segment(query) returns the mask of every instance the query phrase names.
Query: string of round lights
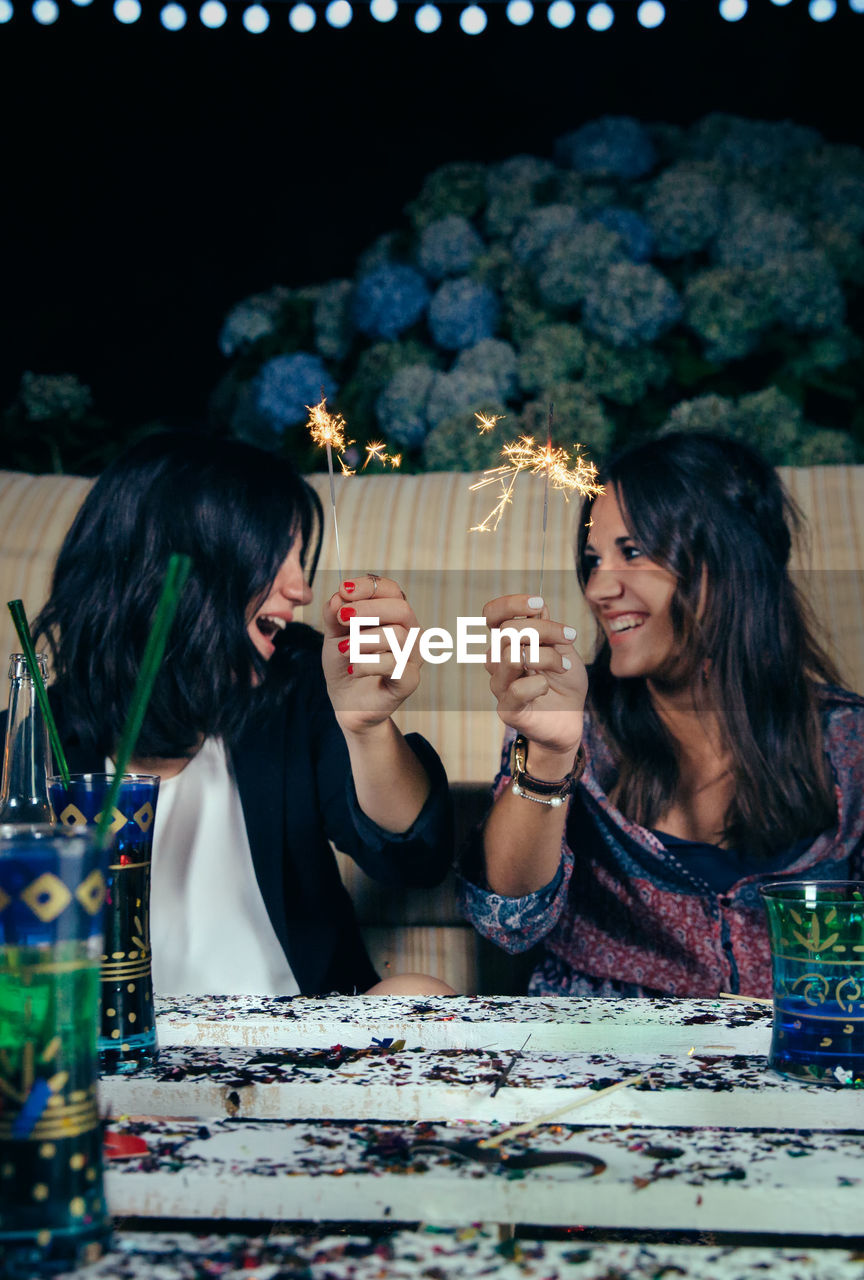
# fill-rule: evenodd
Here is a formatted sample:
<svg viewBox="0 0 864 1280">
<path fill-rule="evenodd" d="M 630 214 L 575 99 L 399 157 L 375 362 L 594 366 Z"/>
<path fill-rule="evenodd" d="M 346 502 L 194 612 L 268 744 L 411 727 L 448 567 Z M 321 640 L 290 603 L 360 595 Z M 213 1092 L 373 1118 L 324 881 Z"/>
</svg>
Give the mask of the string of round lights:
<svg viewBox="0 0 864 1280">
<path fill-rule="evenodd" d="M 296 34 L 305 34 L 322 25 L 337 29 L 348 28 L 359 12 L 366 9 L 377 24 L 391 23 L 401 8 L 413 14 L 413 24 L 421 34 L 432 35 L 443 26 L 445 10 L 456 11 L 459 28 L 468 36 L 481 35 L 488 27 L 488 10 L 502 7 L 510 24 L 522 28 L 533 22 L 543 22 L 560 31 L 582 23 L 598 34 L 613 29 L 620 14 L 634 11 L 638 24 L 648 31 L 662 26 L 669 16 L 663 0 L 539 0 L 422 0 L 418 4 L 399 0 L 329 0 L 314 5 L 307 0 L 270 0 L 266 3 L 244 0 L 227 0 L 233 10 L 240 8 L 242 27 L 251 34 L 261 34 L 269 28 L 276 8 L 288 9 L 288 25 Z M 158 11 L 161 27 L 170 32 L 181 31 L 194 16 L 206 28 L 217 29 L 229 23 L 229 11 L 223 0 L 194 0 L 189 4 L 176 0 L 167 0 Z M 17 15 L 29 14 L 39 25 L 50 26 L 60 19 L 67 0 L 0 0 L 0 25 L 11 22 Z M 864 14 L 864 0 L 806 0 L 808 16 L 819 24 L 832 20 L 844 3 L 852 13 Z M 729 23 L 739 23 L 759 0 L 713 0 L 719 17 Z M 113 16 L 119 24 L 132 25 L 142 17 L 142 0 L 113 0 Z M 774 7 L 785 8 L 794 0 L 769 0 Z M 71 4 L 80 8 L 91 5 L 94 0 L 70 0 Z"/>
</svg>

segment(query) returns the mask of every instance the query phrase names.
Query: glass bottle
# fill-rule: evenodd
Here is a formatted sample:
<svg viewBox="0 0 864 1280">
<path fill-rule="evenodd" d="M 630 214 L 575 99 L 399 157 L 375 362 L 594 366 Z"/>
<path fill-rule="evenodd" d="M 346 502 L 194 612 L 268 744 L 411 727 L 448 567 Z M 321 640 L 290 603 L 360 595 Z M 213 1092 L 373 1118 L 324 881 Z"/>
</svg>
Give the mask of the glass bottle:
<svg viewBox="0 0 864 1280">
<path fill-rule="evenodd" d="M 55 823 L 55 816 L 48 796 L 47 779 L 52 772 L 52 760 L 47 726 L 36 694 L 35 685 L 24 654 L 14 653 L 10 657 L 9 677 L 10 687 L 0 793 L 0 824 L 12 824 L 29 827 Z M 43 680 L 47 680 L 47 659 L 43 653 L 37 656 Z"/>
</svg>

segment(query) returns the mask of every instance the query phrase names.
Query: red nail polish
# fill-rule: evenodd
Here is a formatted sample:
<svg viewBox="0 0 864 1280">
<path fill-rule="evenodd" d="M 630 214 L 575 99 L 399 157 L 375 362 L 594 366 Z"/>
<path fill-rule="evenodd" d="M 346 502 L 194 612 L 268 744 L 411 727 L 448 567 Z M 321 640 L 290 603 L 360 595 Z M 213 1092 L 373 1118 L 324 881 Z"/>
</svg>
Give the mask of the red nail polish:
<svg viewBox="0 0 864 1280">
<path fill-rule="evenodd" d="M 341 653 L 346 653 L 350 646 L 350 639 L 346 637 L 338 642 L 338 648 Z"/>
<path fill-rule="evenodd" d="M 343 606 L 339 611 L 339 617 L 342 622 L 348 622 L 351 617 L 355 616 L 357 612 L 354 608 L 347 606 Z"/>
<path fill-rule="evenodd" d="M 352 581 L 345 581 L 342 585 L 342 589 L 347 592 L 352 593 L 355 589 L 355 583 Z"/>
<path fill-rule="evenodd" d="M 348 664 L 347 671 L 349 675 L 353 675 L 353 669 L 354 669 L 352 664 Z"/>
</svg>

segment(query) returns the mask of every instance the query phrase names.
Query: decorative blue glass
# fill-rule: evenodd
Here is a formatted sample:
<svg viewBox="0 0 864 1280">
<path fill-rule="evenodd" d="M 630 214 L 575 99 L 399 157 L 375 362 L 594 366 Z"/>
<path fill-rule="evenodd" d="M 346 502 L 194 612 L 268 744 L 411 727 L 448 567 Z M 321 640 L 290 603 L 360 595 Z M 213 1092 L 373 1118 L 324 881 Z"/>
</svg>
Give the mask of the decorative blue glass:
<svg viewBox="0 0 864 1280">
<path fill-rule="evenodd" d="M 769 1063 L 782 1075 L 808 1082 L 864 1087 L 864 882 L 788 882 L 771 883 L 759 889 L 768 913 L 773 977 L 774 1021 Z"/>
</svg>

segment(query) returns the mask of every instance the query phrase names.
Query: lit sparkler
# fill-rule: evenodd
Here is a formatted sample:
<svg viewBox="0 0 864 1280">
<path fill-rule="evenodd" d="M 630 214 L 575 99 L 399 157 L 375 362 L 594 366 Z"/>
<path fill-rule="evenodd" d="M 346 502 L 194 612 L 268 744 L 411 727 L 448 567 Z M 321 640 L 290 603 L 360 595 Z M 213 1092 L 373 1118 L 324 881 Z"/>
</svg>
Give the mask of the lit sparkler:
<svg viewBox="0 0 864 1280">
<path fill-rule="evenodd" d="M 333 454 L 335 450 L 343 476 L 353 476 L 357 472 L 345 461 L 344 452 L 354 442 L 346 438 L 346 422 L 342 415 L 328 412 L 322 388 L 322 399 L 316 406 L 306 406 L 310 415 L 307 424 L 313 444 L 326 448 L 329 479 L 331 509 L 333 522 L 338 573 L 341 580 L 342 574 L 335 496 Z M 374 460 L 395 469 L 401 465 L 401 454 L 388 454 L 384 442 L 372 442 L 366 445 L 366 457 L 361 470 Z"/>
<path fill-rule="evenodd" d="M 573 458 L 564 448 L 536 444 L 533 437 L 523 435 L 519 440 L 503 446 L 502 453 L 505 461 L 501 466 L 485 470 L 482 478 L 469 487 L 472 491 L 499 483 L 501 491 L 498 502 L 481 523 L 471 528 L 472 532 L 495 532 L 507 506 L 511 501 L 517 478 L 524 470 L 531 474 L 547 474 L 550 488 L 562 491 L 567 502 L 571 493 L 576 492 L 583 496 L 600 494 L 604 489 L 597 482 L 597 468 L 580 453 L 581 446 L 576 445 Z"/>
<path fill-rule="evenodd" d="M 334 448 L 341 455 L 346 447 L 345 430 L 346 424 L 341 414 L 332 414 L 327 411 L 326 400 L 322 390 L 322 399 L 316 406 L 306 406 L 310 416 L 307 423 L 312 440 L 315 444 L 326 448 L 329 478 L 330 498 L 335 540 L 337 567 L 340 580 L 342 576 L 334 482 L 333 453 Z M 340 462 L 345 474 L 345 465 L 340 455 Z"/>
<path fill-rule="evenodd" d="M 476 423 L 477 427 L 481 434 L 486 434 L 494 429 L 498 421 L 502 420 L 505 415 L 490 415 L 480 412 L 475 412 Z"/>
</svg>

